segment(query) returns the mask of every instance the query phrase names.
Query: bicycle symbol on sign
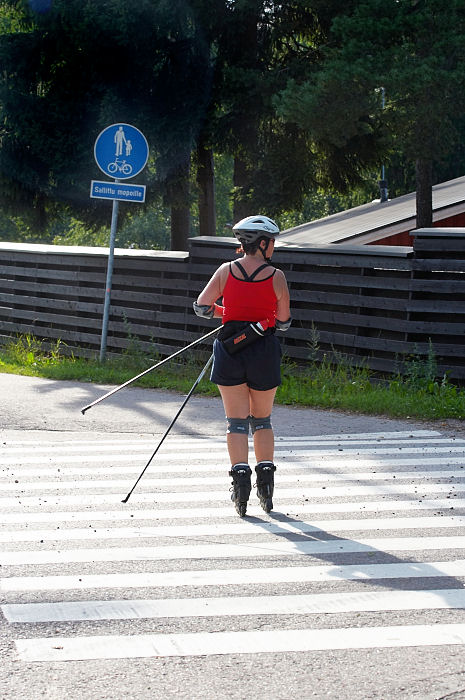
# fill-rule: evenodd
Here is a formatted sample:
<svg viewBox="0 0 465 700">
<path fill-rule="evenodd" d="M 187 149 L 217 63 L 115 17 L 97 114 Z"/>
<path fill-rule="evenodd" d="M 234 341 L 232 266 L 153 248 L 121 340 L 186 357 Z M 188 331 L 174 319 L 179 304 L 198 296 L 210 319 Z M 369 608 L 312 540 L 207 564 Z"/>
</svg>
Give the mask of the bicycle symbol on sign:
<svg viewBox="0 0 465 700">
<path fill-rule="evenodd" d="M 126 175 L 130 175 L 133 169 L 131 165 L 124 160 L 120 162 L 117 157 L 114 162 L 112 162 L 107 165 L 107 169 L 109 174 L 113 174 L 117 172 L 117 171 L 121 172 Z"/>
</svg>

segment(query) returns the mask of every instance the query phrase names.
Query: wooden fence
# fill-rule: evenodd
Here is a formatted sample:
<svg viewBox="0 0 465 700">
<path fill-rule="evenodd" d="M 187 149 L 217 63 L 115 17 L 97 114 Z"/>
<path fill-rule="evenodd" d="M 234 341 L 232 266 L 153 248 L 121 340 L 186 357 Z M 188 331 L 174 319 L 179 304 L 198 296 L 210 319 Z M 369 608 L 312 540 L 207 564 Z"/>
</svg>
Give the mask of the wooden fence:
<svg viewBox="0 0 465 700">
<path fill-rule="evenodd" d="M 402 369 L 402 361 L 410 354 L 427 355 L 430 339 L 438 359 L 440 372 L 448 371 L 452 378 L 465 379 L 464 337 L 465 319 L 465 229 L 434 229 L 413 231 L 414 247 L 329 245 L 323 247 L 305 248 L 282 245 L 276 248 L 273 262 L 285 272 L 291 292 L 293 324 L 286 334 L 280 334 L 286 355 L 300 361 L 325 355 L 357 364 L 365 363 L 373 369 L 391 373 Z M 20 333 L 29 333 L 51 342 L 60 339 L 76 356 L 98 355 L 108 249 L 0 243 L 0 342 Z M 137 348 L 151 356 L 170 354 L 214 327 L 217 322 L 198 319 L 192 312 L 192 302 L 220 261 L 236 259 L 236 241 L 226 238 L 199 237 L 191 239 L 189 252 L 115 250 L 111 311 L 107 345 L 109 354 Z"/>
</svg>

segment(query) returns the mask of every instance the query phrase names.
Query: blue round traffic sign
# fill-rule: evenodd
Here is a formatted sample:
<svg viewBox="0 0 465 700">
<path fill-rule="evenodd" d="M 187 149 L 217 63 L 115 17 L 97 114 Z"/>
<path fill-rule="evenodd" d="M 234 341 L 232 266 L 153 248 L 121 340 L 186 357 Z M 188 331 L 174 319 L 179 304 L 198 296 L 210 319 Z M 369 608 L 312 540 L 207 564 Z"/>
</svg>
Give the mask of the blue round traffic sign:
<svg viewBox="0 0 465 700">
<path fill-rule="evenodd" d="M 131 125 L 123 123 L 118 123 L 107 127 L 97 137 L 94 148 L 94 154 L 96 162 L 101 171 L 108 175 L 121 180 L 131 178 L 141 172 L 147 163 L 149 151 L 146 138 L 138 129 Z"/>
</svg>

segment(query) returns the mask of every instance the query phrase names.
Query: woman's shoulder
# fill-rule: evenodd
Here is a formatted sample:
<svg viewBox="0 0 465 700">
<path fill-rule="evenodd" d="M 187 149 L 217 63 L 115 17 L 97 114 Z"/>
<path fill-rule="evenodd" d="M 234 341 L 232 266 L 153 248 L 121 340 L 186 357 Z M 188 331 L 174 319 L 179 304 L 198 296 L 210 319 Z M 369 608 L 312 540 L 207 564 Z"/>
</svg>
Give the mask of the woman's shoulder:
<svg viewBox="0 0 465 700">
<path fill-rule="evenodd" d="M 228 278 L 230 267 L 230 262 L 225 262 L 216 269 L 214 276 L 219 282 L 221 289 L 224 287 Z"/>
<path fill-rule="evenodd" d="M 277 268 L 273 268 L 274 272 L 275 273 L 273 273 L 276 280 L 286 281 L 284 280 L 286 280 L 284 272 L 281 269 Z"/>
<path fill-rule="evenodd" d="M 222 276 L 223 274 L 228 272 L 229 270 L 230 263 L 229 262 L 225 262 L 220 265 L 216 270 L 214 274 L 216 276 Z"/>
<path fill-rule="evenodd" d="M 273 282 L 275 290 L 285 289 L 283 288 L 287 287 L 287 283 L 285 275 L 283 271 L 277 268 L 274 268 L 275 271 L 273 277 Z"/>
</svg>

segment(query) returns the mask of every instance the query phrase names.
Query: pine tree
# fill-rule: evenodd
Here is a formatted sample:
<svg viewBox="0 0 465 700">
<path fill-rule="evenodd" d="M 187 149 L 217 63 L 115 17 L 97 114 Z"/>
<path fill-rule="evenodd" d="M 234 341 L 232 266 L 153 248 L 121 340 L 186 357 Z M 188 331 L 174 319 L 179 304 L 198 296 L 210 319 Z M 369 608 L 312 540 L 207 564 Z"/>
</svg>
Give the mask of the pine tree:
<svg viewBox="0 0 465 700">
<path fill-rule="evenodd" d="M 417 198 L 417 226 L 431 225 L 431 206 L 432 164 L 450 156 L 459 143 L 461 118 L 464 106 L 465 56 L 465 4 L 463 0 L 451 0 L 445 8 L 443 0 L 365 0 L 338 11 L 329 26 L 328 42 L 320 62 L 309 71 L 306 80 L 290 82 L 280 98 L 280 113 L 307 130 L 312 140 L 325 156 L 327 181 L 341 191 L 361 180 L 367 168 L 394 152 L 416 164 Z M 379 88 L 384 88 L 386 99 L 385 110 L 380 107 Z"/>
<path fill-rule="evenodd" d="M 284 87 L 288 78 L 301 73 L 305 64 L 313 60 L 314 52 L 310 39 L 315 39 L 316 23 L 311 3 L 305 0 L 293 0 L 283 3 L 261 0 L 237 0 L 233 3 L 226 3 L 228 9 L 218 39 L 215 93 L 218 108 L 213 117 L 213 133 L 219 148 L 234 156 L 233 191 L 235 220 L 264 209 L 273 216 L 301 201 L 302 193 L 312 181 L 313 157 L 302 130 L 296 126 L 287 126 L 276 114 L 274 98 Z"/>
</svg>

